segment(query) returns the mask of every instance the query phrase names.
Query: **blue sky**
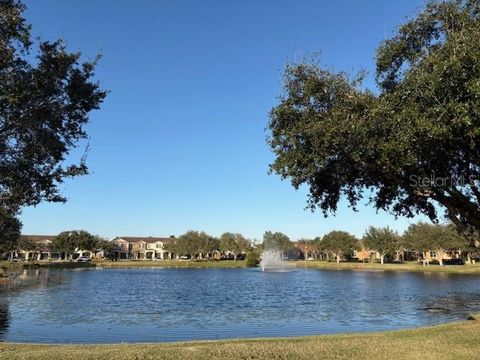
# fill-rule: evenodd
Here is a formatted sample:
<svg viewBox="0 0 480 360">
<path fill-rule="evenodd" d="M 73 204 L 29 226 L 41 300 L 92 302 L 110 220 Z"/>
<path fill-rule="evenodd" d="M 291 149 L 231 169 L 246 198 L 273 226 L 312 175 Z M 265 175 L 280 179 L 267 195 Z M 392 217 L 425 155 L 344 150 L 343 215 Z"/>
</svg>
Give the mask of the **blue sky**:
<svg viewBox="0 0 480 360">
<path fill-rule="evenodd" d="M 52 234 L 69 229 L 85 229 L 105 237 L 120 235 L 178 235 L 190 229 L 204 230 L 214 235 L 227 231 L 240 232 L 252 238 L 260 238 L 265 230 L 282 231 L 294 239 L 321 235 L 333 229 L 347 230 L 360 237 L 368 225 L 387 225 L 402 232 L 414 220 L 400 219 L 361 204 L 359 213 L 352 212 L 342 200 L 336 216 L 325 219 L 321 213 L 305 211 L 307 189 L 295 191 L 288 182 L 267 173 L 273 156 L 265 143 L 268 113 L 280 94 L 282 70 L 286 63 L 320 50 L 322 63 L 335 69 L 355 72 L 363 68 L 373 73 L 375 49 L 381 40 L 393 34 L 396 27 L 421 7 L 421 1 L 273 1 L 160 1 L 28 0 L 26 16 L 33 26 L 33 34 L 51 40 L 61 37 L 66 40 L 70 50 L 80 50 L 86 58 L 93 58 L 98 52 L 104 55 L 97 69 L 97 79 L 111 92 L 100 110 L 92 114 L 88 127 L 90 148 L 88 159 L 91 175 L 65 182 L 62 188 L 69 201 L 65 204 L 45 204 L 22 211 L 23 233 Z M 373 85 L 371 75 L 367 85 Z"/>
</svg>

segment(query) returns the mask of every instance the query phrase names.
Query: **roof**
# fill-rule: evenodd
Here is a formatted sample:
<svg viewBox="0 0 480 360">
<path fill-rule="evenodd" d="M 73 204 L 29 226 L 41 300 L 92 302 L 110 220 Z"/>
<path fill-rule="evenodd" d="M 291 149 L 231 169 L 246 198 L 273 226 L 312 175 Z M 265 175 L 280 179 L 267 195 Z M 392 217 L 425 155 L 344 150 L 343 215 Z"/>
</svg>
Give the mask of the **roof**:
<svg viewBox="0 0 480 360">
<path fill-rule="evenodd" d="M 170 242 L 175 237 L 136 237 L 122 236 L 118 236 L 120 237 L 115 237 L 112 241 L 118 240 L 121 239 L 126 241 L 130 243 L 144 242 L 149 243 L 161 242 L 164 243 Z"/>
<path fill-rule="evenodd" d="M 32 242 L 43 242 L 48 240 L 53 241 L 56 237 L 56 235 L 21 235 L 21 238 Z"/>
</svg>

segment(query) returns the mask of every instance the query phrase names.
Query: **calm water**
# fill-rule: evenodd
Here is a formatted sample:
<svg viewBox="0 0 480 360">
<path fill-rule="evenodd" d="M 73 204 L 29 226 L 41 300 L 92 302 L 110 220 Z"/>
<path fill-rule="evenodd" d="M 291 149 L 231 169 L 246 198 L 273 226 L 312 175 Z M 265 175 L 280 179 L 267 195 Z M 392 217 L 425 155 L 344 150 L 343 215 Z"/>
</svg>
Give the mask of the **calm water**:
<svg viewBox="0 0 480 360">
<path fill-rule="evenodd" d="M 474 276 L 410 273 L 301 270 L 262 273 L 256 269 L 82 269 L 78 270 L 37 270 L 25 274 L 26 280 L 15 286 L 0 287 L 0 341 L 26 342 L 83 343 L 140 342 L 174 341 L 178 340 L 309 335 L 339 332 L 370 331 L 419 326 L 466 318 L 470 312 L 480 312 L 480 278 Z"/>
</svg>

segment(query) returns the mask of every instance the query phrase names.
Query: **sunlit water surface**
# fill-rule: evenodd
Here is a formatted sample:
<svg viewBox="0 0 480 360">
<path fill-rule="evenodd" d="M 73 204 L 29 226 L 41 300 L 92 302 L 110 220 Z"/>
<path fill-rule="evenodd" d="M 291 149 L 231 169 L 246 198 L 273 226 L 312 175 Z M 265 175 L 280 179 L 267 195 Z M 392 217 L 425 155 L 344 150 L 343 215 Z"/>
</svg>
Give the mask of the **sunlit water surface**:
<svg viewBox="0 0 480 360">
<path fill-rule="evenodd" d="M 469 314 L 480 311 L 480 278 L 473 276 L 413 273 L 310 270 L 304 269 L 280 272 L 263 272 L 257 269 L 90 269 L 72 270 L 46 269 L 29 271 L 24 274 L 25 280 L 10 286 L 0 285 L 0 341 L 56 343 L 101 343 L 178 341 L 182 340 L 309 335 L 341 332 L 372 331 L 421 326 L 466 318 Z"/>
</svg>

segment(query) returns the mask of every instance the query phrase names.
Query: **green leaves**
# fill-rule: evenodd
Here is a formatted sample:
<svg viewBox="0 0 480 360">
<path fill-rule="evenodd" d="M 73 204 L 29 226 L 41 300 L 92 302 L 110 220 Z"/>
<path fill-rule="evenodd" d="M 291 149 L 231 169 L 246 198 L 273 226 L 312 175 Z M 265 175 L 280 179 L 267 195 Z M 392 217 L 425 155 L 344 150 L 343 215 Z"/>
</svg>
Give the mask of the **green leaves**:
<svg viewBox="0 0 480 360">
<path fill-rule="evenodd" d="M 445 210 L 445 214 L 458 226 L 480 228 L 480 190 L 478 182 L 480 178 L 480 98 L 478 92 L 480 81 L 480 21 L 478 14 L 479 2 L 467 1 L 430 2 L 419 15 L 399 28 L 397 35 L 381 44 L 377 52 L 377 79 L 379 88 L 375 93 L 364 89 L 359 79 L 350 79 L 344 72 L 336 73 L 324 68 L 316 62 L 287 65 L 284 77 L 284 93 L 278 104 L 270 113 L 268 143 L 275 155 L 271 171 L 290 181 L 295 188 L 305 185 L 309 187 L 308 207 L 312 209 L 320 208 L 326 216 L 337 209 L 338 200 L 345 196 L 353 208 L 366 196 L 375 207 L 400 216 L 412 217 L 419 213 L 425 214 L 435 222 L 442 214 L 437 212 L 440 204 Z"/>
<path fill-rule="evenodd" d="M 396 251 L 402 248 L 399 234 L 387 227 L 378 228 L 370 226 L 365 233 L 362 240 L 364 245 L 367 249 L 373 250 L 379 252 L 381 255 L 392 254 Z"/>
<path fill-rule="evenodd" d="M 248 251 L 251 247 L 251 242 L 242 235 L 238 233 L 232 233 L 226 232 L 221 235 L 219 239 L 219 250 L 223 252 L 229 251 L 234 252 L 235 256 L 240 253 Z"/>
<path fill-rule="evenodd" d="M 285 252 L 293 247 L 293 243 L 291 241 L 288 236 L 280 232 L 273 233 L 270 231 L 266 231 L 263 236 L 263 241 L 262 246 L 263 250 L 276 250 Z"/>
<path fill-rule="evenodd" d="M 7 209 L 0 207 L 0 255 L 5 252 L 13 251 L 16 247 L 16 245 L 20 237 L 20 232 L 22 224 L 17 218 L 10 213 Z"/>
<path fill-rule="evenodd" d="M 209 235 L 204 232 L 193 231 L 189 231 L 182 235 L 178 238 L 174 239 L 165 246 L 167 250 L 174 253 L 178 255 L 191 255 L 193 259 L 197 254 L 201 254 L 205 255 L 207 253 L 219 250 L 219 240 L 214 237 Z"/>
<path fill-rule="evenodd" d="M 70 53 L 62 41 L 38 43 L 38 48 L 30 55 L 33 45 L 30 39 L 30 27 L 21 16 L 26 7 L 18 1 L 2 1 L 0 5 L 0 205 L 9 209 L 13 213 L 18 212 L 22 206 L 36 205 L 42 201 L 65 201 L 58 188 L 65 178 L 83 175 L 88 171 L 83 158 L 77 163 L 66 164 L 68 153 L 88 136 L 84 127 L 88 121 L 90 112 L 99 108 L 106 94 L 93 79 L 95 62 L 80 62 L 80 53 Z"/>
<path fill-rule="evenodd" d="M 359 250 L 359 243 L 357 238 L 347 232 L 343 231 L 333 231 L 323 236 L 323 237 L 319 243 L 320 248 L 325 251 L 329 251 L 337 255 L 340 254 L 347 254 L 351 253 L 355 250 Z"/>
<path fill-rule="evenodd" d="M 54 250 L 63 252 L 71 254 L 78 249 L 82 250 L 95 251 L 97 250 L 102 242 L 98 236 L 93 235 L 88 232 L 84 230 L 74 230 L 70 231 L 66 231 L 62 232 L 54 239 L 52 243 L 52 247 Z"/>
</svg>

